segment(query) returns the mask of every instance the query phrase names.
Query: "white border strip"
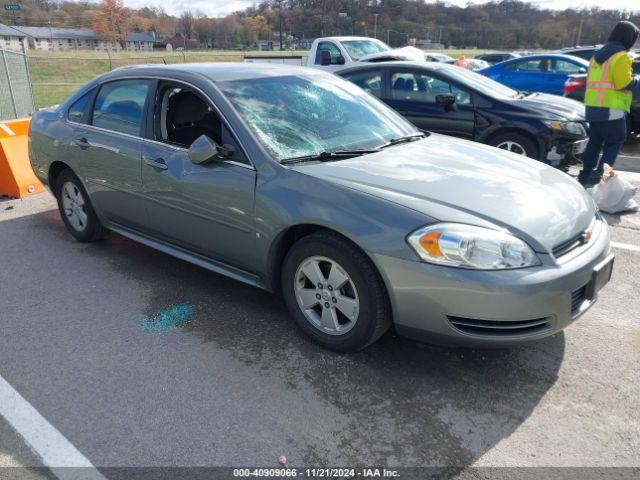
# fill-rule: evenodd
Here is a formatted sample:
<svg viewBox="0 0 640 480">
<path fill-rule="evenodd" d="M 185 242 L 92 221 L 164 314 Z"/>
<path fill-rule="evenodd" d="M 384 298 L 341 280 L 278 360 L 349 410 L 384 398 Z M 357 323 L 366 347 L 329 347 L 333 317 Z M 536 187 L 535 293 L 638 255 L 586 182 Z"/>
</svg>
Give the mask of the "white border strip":
<svg viewBox="0 0 640 480">
<path fill-rule="evenodd" d="M 13 136 L 16 134 L 5 124 L 0 123 L 0 128 L 2 128 L 9 136 Z"/>
<path fill-rule="evenodd" d="M 612 241 L 610 245 L 614 248 L 631 251 L 636 252 L 640 252 L 640 246 L 635 245 L 631 244 L 616 242 Z"/>
<path fill-rule="evenodd" d="M 56 477 L 61 480 L 77 480 L 81 479 L 102 480 L 107 480 L 82 453 L 81 453 L 0 375 L 0 413 L 42 461 L 44 466 L 49 468 Z"/>
</svg>

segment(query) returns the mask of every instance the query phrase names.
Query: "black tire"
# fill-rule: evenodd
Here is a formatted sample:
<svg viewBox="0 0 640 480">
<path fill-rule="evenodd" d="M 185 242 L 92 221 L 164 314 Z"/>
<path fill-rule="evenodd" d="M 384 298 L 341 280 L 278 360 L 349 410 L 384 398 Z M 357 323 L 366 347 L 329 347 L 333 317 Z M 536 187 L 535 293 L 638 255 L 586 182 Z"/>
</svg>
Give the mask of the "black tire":
<svg viewBox="0 0 640 480">
<path fill-rule="evenodd" d="M 516 144 L 521 147 L 527 157 L 538 160 L 539 156 L 538 147 L 534 140 L 522 134 L 514 132 L 506 132 L 495 135 L 487 140 L 487 144 L 496 147 L 503 145 L 509 142 Z"/>
<path fill-rule="evenodd" d="M 361 251 L 344 238 L 330 232 L 318 232 L 305 237 L 296 242 L 285 257 L 282 270 L 282 291 L 285 302 L 291 314 L 300 328 L 317 343 L 332 350 L 343 352 L 356 352 L 370 345 L 382 336 L 391 325 L 392 315 L 388 295 L 380 274 L 369 258 Z M 311 257 L 325 257 L 334 261 L 346 272 L 355 288 L 359 302 L 358 314 L 353 326 L 344 334 L 327 334 L 314 325 L 307 318 L 298 304 L 295 285 L 298 268 Z"/>
<path fill-rule="evenodd" d="M 81 182 L 71 169 L 64 169 L 57 177 L 54 191 L 58 204 L 59 211 L 62 219 L 69 232 L 80 242 L 92 242 L 100 240 L 106 235 L 107 231 L 101 223 L 92 206 L 88 195 Z M 84 202 L 83 206 L 79 207 L 86 215 L 86 220 L 81 227 L 74 226 L 67 214 L 63 205 L 63 197 L 65 194 L 62 188 L 71 183 Z"/>
</svg>

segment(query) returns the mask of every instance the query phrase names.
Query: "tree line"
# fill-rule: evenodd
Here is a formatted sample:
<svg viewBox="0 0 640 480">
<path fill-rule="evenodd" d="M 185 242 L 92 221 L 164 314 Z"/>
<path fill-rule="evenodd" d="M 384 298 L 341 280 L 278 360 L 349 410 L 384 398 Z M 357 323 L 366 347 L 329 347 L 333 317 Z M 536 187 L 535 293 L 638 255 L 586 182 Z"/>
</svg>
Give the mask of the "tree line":
<svg viewBox="0 0 640 480">
<path fill-rule="evenodd" d="M 1 12 L 0 23 L 75 28 L 90 28 L 104 36 L 121 41 L 125 31 L 153 32 L 159 37 L 170 37 L 178 33 L 196 40 L 204 48 L 251 48 L 260 40 L 279 40 L 282 31 L 283 48 L 293 48 L 300 45 L 300 40 L 331 35 L 355 35 L 374 36 L 394 46 L 404 45 L 413 38 L 441 43 L 447 46 L 493 49 L 550 49 L 579 44 L 587 45 L 605 41 L 613 25 L 622 18 L 640 24 L 640 12 L 599 8 L 554 10 L 545 9 L 517 0 L 504 0 L 458 7 L 444 2 L 427 3 L 423 0 L 264 0 L 244 10 L 232 13 L 222 18 L 213 18 L 194 10 L 186 10 L 180 17 L 167 14 L 162 8 L 148 7 L 133 9 L 125 7 L 122 0 L 104 0 L 100 3 L 45 0 L 22 0 L 20 12 Z"/>
</svg>

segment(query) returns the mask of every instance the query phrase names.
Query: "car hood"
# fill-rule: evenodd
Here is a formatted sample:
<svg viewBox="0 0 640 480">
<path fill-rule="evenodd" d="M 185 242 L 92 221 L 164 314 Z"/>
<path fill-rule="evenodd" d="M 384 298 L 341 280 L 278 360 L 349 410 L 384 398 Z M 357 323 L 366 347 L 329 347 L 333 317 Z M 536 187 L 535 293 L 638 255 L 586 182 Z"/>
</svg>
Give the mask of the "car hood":
<svg viewBox="0 0 640 480">
<path fill-rule="evenodd" d="M 541 93 L 533 93 L 523 98 L 510 100 L 513 105 L 524 109 L 539 116 L 541 112 L 545 118 L 561 120 L 580 121 L 585 121 L 585 108 L 584 104 L 572 99 L 560 96 Z"/>
<path fill-rule="evenodd" d="M 567 175 L 542 163 L 505 151 L 468 141 L 433 134 L 426 139 L 388 148 L 376 153 L 344 160 L 314 164 L 303 164 L 293 167 L 296 171 L 368 193 L 421 212 L 430 217 L 442 221 L 461 221 L 478 225 L 507 229 L 529 243 L 538 252 L 549 252 L 557 245 L 577 235 L 588 228 L 595 214 L 595 206 L 591 198 L 579 184 Z"/>
</svg>

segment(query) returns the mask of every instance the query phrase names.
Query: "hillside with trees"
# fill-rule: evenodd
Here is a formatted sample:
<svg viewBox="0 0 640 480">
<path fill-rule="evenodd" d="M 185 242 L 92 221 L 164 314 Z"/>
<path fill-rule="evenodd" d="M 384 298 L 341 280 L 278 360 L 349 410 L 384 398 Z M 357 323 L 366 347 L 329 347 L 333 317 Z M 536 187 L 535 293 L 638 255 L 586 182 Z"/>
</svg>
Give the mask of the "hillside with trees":
<svg viewBox="0 0 640 480">
<path fill-rule="evenodd" d="M 450 46 L 507 49 L 548 49 L 577 44 L 591 44 L 604 41 L 614 23 L 622 18 L 640 24 L 640 13 L 596 8 L 558 11 L 539 8 L 532 4 L 514 0 L 494 1 L 481 5 L 469 4 L 465 9 L 442 2 L 428 3 L 422 0 L 268 0 L 222 18 L 211 18 L 197 11 L 186 11 L 179 17 L 170 15 L 160 8 L 129 9 L 119 0 L 104 0 L 100 3 L 41 0 L 21 0 L 21 12 L 0 12 L 0 23 L 10 24 L 78 28 L 91 28 L 108 38 L 119 38 L 124 31 L 155 32 L 158 37 L 170 37 L 177 33 L 197 40 L 203 48 L 249 48 L 259 40 L 279 40 L 281 29 L 285 48 L 296 46 L 299 40 L 326 35 L 350 34 L 376 36 L 394 46 L 405 45 L 409 38 L 427 39 Z"/>
</svg>

